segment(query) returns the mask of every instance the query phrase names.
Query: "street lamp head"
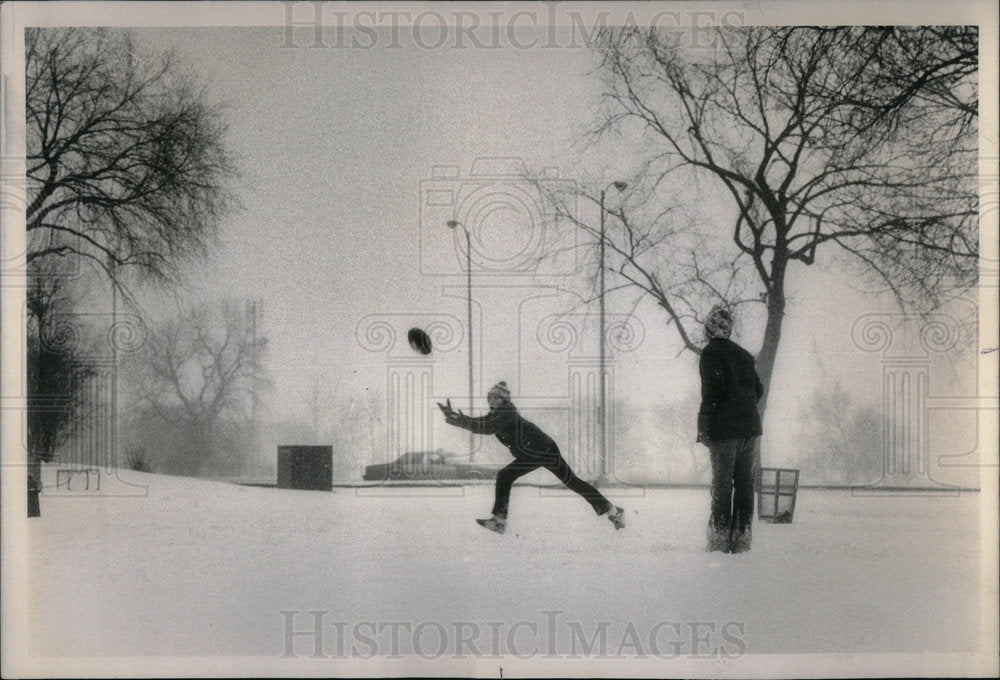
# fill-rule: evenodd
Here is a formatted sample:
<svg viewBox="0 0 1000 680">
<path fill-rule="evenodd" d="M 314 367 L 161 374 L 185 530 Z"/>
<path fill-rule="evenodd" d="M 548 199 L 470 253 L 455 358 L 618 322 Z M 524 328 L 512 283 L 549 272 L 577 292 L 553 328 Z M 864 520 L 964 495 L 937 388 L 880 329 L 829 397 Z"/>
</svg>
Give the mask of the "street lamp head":
<svg viewBox="0 0 1000 680">
<path fill-rule="evenodd" d="M 626 182 L 621 181 L 617 181 L 613 183 L 614 187 L 620 192 L 620 191 L 624 191 L 627 187 L 628 186 Z"/>
<path fill-rule="evenodd" d="M 454 229 L 461 225 L 460 224 L 457 220 L 450 220 L 446 223 L 449 228 L 450 228 Z"/>
</svg>

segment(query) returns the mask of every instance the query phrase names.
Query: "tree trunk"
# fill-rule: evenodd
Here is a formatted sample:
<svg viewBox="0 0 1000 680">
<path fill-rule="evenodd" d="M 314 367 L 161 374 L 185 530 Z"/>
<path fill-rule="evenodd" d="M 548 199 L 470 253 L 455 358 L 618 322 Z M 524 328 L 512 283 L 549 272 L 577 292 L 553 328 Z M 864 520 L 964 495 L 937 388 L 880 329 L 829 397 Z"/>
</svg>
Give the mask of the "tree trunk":
<svg viewBox="0 0 1000 680">
<path fill-rule="evenodd" d="M 41 471 L 41 462 L 38 456 L 29 454 L 29 462 L 27 472 L 27 515 L 29 518 L 41 516 L 40 509 Z"/>
<path fill-rule="evenodd" d="M 783 298 L 779 301 L 773 299 L 768 301 L 768 316 L 763 341 L 760 352 L 757 358 L 757 371 L 764 388 L 763 395 L 758 403 L 758 409 L 763 420 L 770 391 L 770 386 L 779 345 L 784 312 L 785 302 Z"/>
<path fill-rule="evenodd" d="M 40 389 L 41 381 L 41 352 L 36 350 L 35 355 L 34 367 L 29 364 L 29 371 L 34 371 L 34 391 L 29 381 L 27 407 L 29 411 L 27 422 L 29 430 L 26 434 L 27 450 L 27 514 L 28 518 L 40 517 L 40 492 L 42 487 L 41 470 L 41 457 L 37 451 L 37 442 L 32 442 L 31 429 L 31 409 L 38 408 L 38 404 L 33 402 L 33 391 L 37 393 Z M 40 347 L 42 333 L 41 326 L 39 326 L 37 341 Z M 28 339 L 29 347 L 32 341 L 29 333 Z"/>
<path fill-rule="evenodd" d="M 769 396 L 771 381 L 780 342 L 782 327 L 786 304 L 786 300 L 784 292 L 784 278 L 788 260 L 776 254 L 772 268 L 771 289 L 767 302 L 767 318 L 762 345 L 756 361 L 757 371 L 764 388 L 763 395 L 758 403 L 758 409 L 763 420 Z"/>
<path fill-rule="evenodd" d="M 758 409 L 762 423 L 764 423 L 766 410 L 774 368 L 779 346 L 786 303 L 784 291 L 784 278 L 787 265 L 787 258 L 779 258 L 777 254 L 773 263 L 771 282 L 771 291 L 767 301 L 767 320 L 762 345 L 756 361 L 757 371 L 763 385 L 763 394 L 758 403 Z M 753 471 L 755 487 L 759 492 L 761 459 L 760 446 L 760 437 L 755 441 Z"/>
</svg>

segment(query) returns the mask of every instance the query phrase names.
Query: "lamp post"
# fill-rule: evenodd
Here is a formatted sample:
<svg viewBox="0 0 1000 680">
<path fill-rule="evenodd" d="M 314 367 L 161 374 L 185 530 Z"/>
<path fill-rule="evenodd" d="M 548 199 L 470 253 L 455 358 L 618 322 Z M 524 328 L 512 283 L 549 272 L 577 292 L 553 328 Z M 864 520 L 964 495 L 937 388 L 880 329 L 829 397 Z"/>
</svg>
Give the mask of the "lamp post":
<svg viewBox="0 0 1000 680">
<path fill-rule="evenodd" d="M 599 203 L 600 212 L 599 275 L 599 303 L 600 347 L 599 370 L 599 407 L 600 439 L 600 467 L 599 482 L 606 482 L 607 472 L 606 447 L 606 372 L 605 367 L 606 359 L 605 280 L 605 220 L 606 216 L 605 199 L 608 189 L 613 188 L 620 192 L 627 188 L 627 183 L 619 181 L 611 183 L 601 191 Z"/>
<path fill-rule="evenodd" d="M 465 234 L 466 244 L 467 295 L 468 363 L 469 403 L 469 414 L 472 415 L 474 395 L 473 374 L 473 357 L 472 298 L 471 275 L 471 236 L 465 225 L 455 220 L 449 220 L 446 225 L 453 230 L 461 226 Z M 474 433 L 469 431 L 470 463 L 474 461 Z"/>
</svg>

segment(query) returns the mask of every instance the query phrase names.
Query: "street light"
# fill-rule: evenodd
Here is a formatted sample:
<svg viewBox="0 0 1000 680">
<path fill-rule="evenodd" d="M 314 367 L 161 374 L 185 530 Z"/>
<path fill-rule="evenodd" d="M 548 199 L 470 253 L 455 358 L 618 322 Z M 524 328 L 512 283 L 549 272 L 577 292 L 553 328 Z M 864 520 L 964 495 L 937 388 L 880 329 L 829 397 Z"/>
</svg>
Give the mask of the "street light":
<svg viewBox="0 0 1000 680">
<path fill-rule="evenodd" d="M 600 434 L 600 471 L 599 482 L 605 482 L 607 475 L 606 446 L 606 374 L 605 368 L 606 360 L 605 279 L 605 199 L 608 189 L 613 187 L 620 192 L 627 188 L 627 182 L 616 181 L 611 183 L 601 191 L 599 204 L 600 208 L 599 281 L 600 354 L 599 363 L 600 376 L 599 381 L 599 412 Z"/>
<path fill-rule="evenodd" d="M 467 261 L 466 265 L 467 273 L 467 293 L 468 353 L 469 410 L 469 415 L 472 416 L 474 394 L 473 377 L 472 303 L 471 270 L 471 240 L 469 231 L 463 224 L 455 220 L 449 220 L 446 225 L 453 230 L 461 226 L 465 234 Z M 470 462 L 474 461 L 474 434 L 471 430 L 469 434 Z"/>
</svg>

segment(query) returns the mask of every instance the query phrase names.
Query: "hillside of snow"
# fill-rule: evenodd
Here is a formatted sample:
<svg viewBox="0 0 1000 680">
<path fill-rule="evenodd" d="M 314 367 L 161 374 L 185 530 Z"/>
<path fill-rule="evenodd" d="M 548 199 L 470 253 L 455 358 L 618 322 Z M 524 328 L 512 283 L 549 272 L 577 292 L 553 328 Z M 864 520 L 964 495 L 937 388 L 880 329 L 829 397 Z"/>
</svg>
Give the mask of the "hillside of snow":
<svg viewBox="0 0 1000 680">
<path fill-rule="evenodd" d="M 791 654 L 944 654 L 953 661 L 980 650 L 983 607 L 996 608 L 996 593 L 981 590 L 978 492 L 941 497 L 912 494 L 866 498 L 835 490 L 801 489 L 792 525 L 755 524 L 753 551 L 735 556 L 703 552 L 708 489 L 614 489 L 609 495 L 627 510 L 627 528 L 618 532 L 577 497 L 557 489 L 515 484 L 506 536 L 481 530 L 472 520 L 489 515 L 492 486 L 336 488 L 333 492 L 282 490 L 122 471 L 119 481 L 106 475 L 100 491 L 54 489 L 54 470 L 48 469 L 41 516 L 28 522 L 30 655 L 37 657 L 76 657 L 73 668 L 85 676 L 100 657 L 245 657 L 263 660 L 269 673 L 380 673 L 376 663 L 415 659 L 440 671 L 445 662 L 459 674 L 494 674 L 497 664 L 512 678 L 522 664 L 553 664 L 541 673 L 563 673 L 575 659 L 611 666 L 588 666 L 592 673 L 615 673 L 615 661 L 636 661 L 639 674 L 671 674 L 684 663 L 707 658 L 708 668 L 684 671 L 691 674 L 764 673 L 753 661 Z M 314 622 L 320 622 L 320 652 L 328 657 L 303 670 L 296 665 L 315 653 Z"/>
</svg>

